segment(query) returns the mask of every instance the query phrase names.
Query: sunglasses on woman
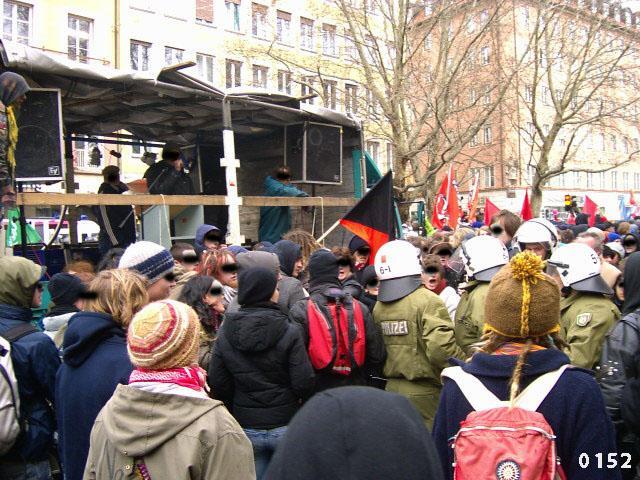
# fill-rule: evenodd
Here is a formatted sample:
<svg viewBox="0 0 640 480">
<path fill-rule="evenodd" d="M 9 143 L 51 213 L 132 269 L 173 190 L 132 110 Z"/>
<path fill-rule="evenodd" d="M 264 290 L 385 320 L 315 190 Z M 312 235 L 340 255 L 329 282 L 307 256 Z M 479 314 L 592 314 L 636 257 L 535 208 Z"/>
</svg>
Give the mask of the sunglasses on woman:
<svg viewBox="0 0 640 480">
<path fill-rule="evenodd" d="M 227 264 L 223 264 L 221 267 L 221 271 L 225 273 L 236 273 L 238 270 L 238 265 L 235 263 L 229 263 Z"/>
</svg>

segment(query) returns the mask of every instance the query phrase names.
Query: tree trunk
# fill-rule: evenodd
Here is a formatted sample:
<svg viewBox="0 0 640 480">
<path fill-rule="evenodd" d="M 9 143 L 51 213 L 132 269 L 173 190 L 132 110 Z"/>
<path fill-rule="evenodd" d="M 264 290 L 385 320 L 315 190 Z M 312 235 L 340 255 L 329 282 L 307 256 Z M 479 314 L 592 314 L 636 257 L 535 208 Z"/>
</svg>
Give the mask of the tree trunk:
<svg viewBox="0 0 640 480">
<path fill-rule="evenodd" d="M 539 178 L 535 178 L 533 184 L 531 188 L 531 197 L 530 199 L 532 212 L 534 217 L 539 217 L 542 204 L 542 187 L 541 182 Z"/>
</svg>

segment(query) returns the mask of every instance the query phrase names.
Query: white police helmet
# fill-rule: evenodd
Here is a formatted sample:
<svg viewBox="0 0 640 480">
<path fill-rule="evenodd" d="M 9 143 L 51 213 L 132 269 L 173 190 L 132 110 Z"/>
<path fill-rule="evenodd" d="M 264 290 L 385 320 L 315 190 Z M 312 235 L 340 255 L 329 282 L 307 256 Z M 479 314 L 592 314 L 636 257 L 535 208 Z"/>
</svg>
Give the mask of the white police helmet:
<svg viewBox="0 0 640 480">
<path fill-rule="evenodd" d="M 601 276 L 601 262 L 596 252 L 586 244 L 578 243 L 572 243 L 562 247 L 555 251 L 549 260 L 548 263 L 556 268 L 563 285 L 577 291 L 606 294 L 610 296 L 613 292 Z"/>
<path fill-rule="evenodd" d="M 505 265 L 509 262 L 509 255 L 507 250 L 503 243 L 495 237 L 485 235 L 472 238 L 462 244 L 460 248 L 460 253 L 468 278 L 486 282 L 490 281 L 497 272 Z"/>
<path fill-rule="evenodd" d="M 545 245 L 547 252 L 547 258 L 550 256 L 553 250 L 557 246 L 558 240 L 558 233 L 556 228 L 552 223 L 545 219 L 541 218 L 534 218 L 523 223 L 516 232 L 513 238 L 514 243 L 519 251 L 524 251 L 526 244 L 535 244 L 537 243 Z"/>
</svg>

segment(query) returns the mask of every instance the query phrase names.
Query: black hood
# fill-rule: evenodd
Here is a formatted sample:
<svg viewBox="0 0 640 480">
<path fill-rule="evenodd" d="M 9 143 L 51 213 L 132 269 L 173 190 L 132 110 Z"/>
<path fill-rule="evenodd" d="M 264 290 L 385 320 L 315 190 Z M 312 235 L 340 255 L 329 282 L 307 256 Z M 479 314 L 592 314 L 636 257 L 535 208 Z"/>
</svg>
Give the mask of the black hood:
<svg viewBox="0 0 640 480">
<path fill-rule="evenodd" d="M 304 405 L 291 421 L 284 438 L 280 443 L 264 479 L 269 480 L 317 479 L 329 479 L 442 480 L 442 471 L 438 456 L 429 433 L 424 424 L 422 417 L 405 397 L 369 387 L 343 387 L 324 391 L 316 395 Z"/>
<path fill-rule="evenodd" d="M 280 240 L 273 246 L 273 252 L 277 254 L 282 272 L 288 276 L 292 276 L 295 263 L 301 256 L 301 246 L 289 240 Z"/>
<path fill-rule="evenodd" d="M 125 337 L 125 332 L 122 327 L 115 323 L 110 315 L 101 313 L 87 312 L 80 312 L 70 318 L 67 330 L 64 337 L 63 350 L 63 362 L 73 367 L 79 367 L 93 353 L 98 344 L 107 338 L 115 336 Z"/>
<path fill-rule="evenodd" d="M 626 257 L 623 276 L 624 282 L 624 295 L 623 314 L 628 314 L 640 309 L 640 252 L 635 252 Z"/>
<path fill-rule="evenodd" d="M 243 307 L 237 312 L 228 314 L 225 318 L 223 326 L 225 336 L 231 345 L 238 350 L 248 352 L 258 352 L 266 350 L 274 346 L 283 336 L 287 328 L 288 318 L 281 313 L 279 307 L 271 302 L 263 305 L 253 305 L 249 307 Z"/>
</svg>

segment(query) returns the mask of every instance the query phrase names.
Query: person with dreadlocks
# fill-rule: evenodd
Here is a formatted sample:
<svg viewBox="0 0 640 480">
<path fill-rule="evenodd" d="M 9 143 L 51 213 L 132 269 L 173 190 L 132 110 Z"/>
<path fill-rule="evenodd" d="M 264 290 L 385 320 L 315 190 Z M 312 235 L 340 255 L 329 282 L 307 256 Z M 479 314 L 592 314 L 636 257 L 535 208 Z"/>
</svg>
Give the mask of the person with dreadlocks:
<svg viewBox="0 0 640 480">
<path fill-rule="evenodd" d="M 453 373 L 451 368 L 443 370 L 444 384 L 434 424 L 433 435 L 446 478 L 453 479 L 455 449 L 451 447 L 451 438 L 456 449 L 462 421 L 471 421 L 470 413 L 481 414 L 483 409 L 473 408 L 480 396 L 485 396 L 501 401 L 512 400 L 505 411 L 510 412 L 521 391 L 548 372 L 559 372 L 555 382 L 536 409 L 553 431 L 557 453 L 567 480 L 620 480 L 619 471 L 598 464 L 596 455 L 617 456 L 614 429 L 605 409 L 604 401 L 591 371 L 578 368 L 567 368 L 570 359 L 558 348 L 564 346 L 560 336 L 560 294 L 553 278 L 543 273 L 544 261 L 532 252 L 524 252 L 517 255 L 492 278 L 490 285 L 485 310 L 484 334 L 479 348 L 467 363 L 452 358 L 451 363 L 461 368 L 462 377 L 469 376 L 476 382 L 474 396 L 465 395 Z M 548 478 L 543 476 L 520 476 L 519 467 L 538 452 L 523 449 L 513 458 L 499 463 L 495 468 L 497 478 Z M 482 452 L 497 448 L 495 443 L 478 445 L 478 462 L 483 463 L 487 456 Z M 511 468 L 509 477 L 502 471 Z M 458 460 L 465 462 L 459 452 Z"/>
<path fill-rule="evenodd" d="M 15 151 L 18 141 L 19 130 L 15 115 L 26 98 L 26 93 L 31 89 L 23 77 L 13 72 L 6 72 L 0 75 L 0 193 L 2 197 L 2 206 L 11 207 L 15 204 L 15 194 L 13 182 L 15 174 Z"/>
</svg>

